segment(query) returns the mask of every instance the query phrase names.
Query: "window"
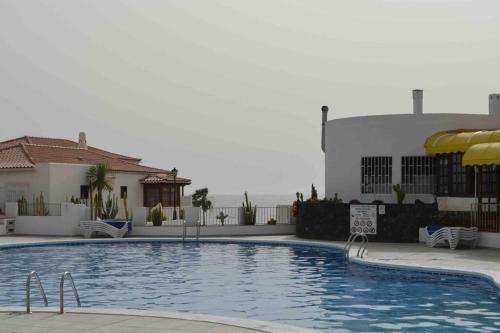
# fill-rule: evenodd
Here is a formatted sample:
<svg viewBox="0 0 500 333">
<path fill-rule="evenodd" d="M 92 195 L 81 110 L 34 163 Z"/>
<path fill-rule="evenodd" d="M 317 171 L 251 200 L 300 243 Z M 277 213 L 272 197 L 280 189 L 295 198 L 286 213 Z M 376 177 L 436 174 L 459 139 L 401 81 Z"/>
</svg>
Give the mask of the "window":
<svg viewBox="0 0 500 333">
<path fill-rule="evenodd" d="M 392 193 L 392 157 L 361 157 L 361 193 Z"/>
<path fill-rule="evenodd" d="M 148 207 L 152 207 L 156 205 L 160 202 L 160 187 L 155 185 L 149 185 L 144 187 L 145 202 L 145 206 Z"/>
<path fill-rule="evenodd" d="M 474 173 L 472 168 L 462 166 L 462 161 L 463 153 L 453 153 L 451 154 L 443 154 L 438 156 L 437 169 L 438 195 L 463 196 L 469 196 L 473 195 L 474 189 Z"/>
<path fill-rule="evenodd" d="M 437 177 L 438 185 L 437 190 L 438 194 L 442 195 L 446 195 L 449 194 L 449 188 L 448 175 L 449 177 L 448 158 L 445 156 L 439 156 L 437 159 Z"/>
<path fill-rule="evenodd" d="M 494 165 L 487 166 L 481 166 L 479 171 L 480 179 L 478 179 L 480 186 L 480 192 L 481 196 L 485 196 L 488 197 L 493 196 L 497 197 L 497 167 Z"/>
<path fill-rule="evenodd" d="M 89 190 L 88 185 L 81 185 L 80 188 L 80 199 L 89 199 Z"/>
<path fill-rule="evenodd" d="M 123 199 L 126 197 L 127 197 L 127 186 L 121 186 L 120 189 L 120 198 Z"/>
<path fill-rule="evenodd" d="M 435 169 L 434 165 L 435 161 L 434 157 L 422 156 L 403 156 L 401 160 L 401 165 L 402 187 L 403 191 L 407 193 L 426 193 L 431 194 L 435 193 Z"/>
</svg>

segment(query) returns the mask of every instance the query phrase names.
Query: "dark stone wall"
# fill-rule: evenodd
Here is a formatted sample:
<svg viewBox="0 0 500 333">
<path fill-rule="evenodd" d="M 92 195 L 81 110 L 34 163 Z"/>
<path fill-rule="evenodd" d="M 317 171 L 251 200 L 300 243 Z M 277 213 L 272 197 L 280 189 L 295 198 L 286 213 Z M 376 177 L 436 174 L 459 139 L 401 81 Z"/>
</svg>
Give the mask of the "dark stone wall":
<svg viewBox="0 0 500 333">
<path fill-rule="evenodd" d="M 384 204 L 385 208 L 385 215 L 378 215 L 377 222 L 377 235 L 369 235 L 369 241 L 388 242 L 418 242 L 419 234 L 419 228 L 431 225 L 436 225 L 438 218 L 438 211 L 437 204 L 423 204 Z M 336 204 L 329 202 L 320 202 L 311 203 L 307 201 L 299 204 L 296 226 L 296 236 L 304 238 L 326 240 L 346 241 L 350 234 L 350 204 Z"/>
</svg>

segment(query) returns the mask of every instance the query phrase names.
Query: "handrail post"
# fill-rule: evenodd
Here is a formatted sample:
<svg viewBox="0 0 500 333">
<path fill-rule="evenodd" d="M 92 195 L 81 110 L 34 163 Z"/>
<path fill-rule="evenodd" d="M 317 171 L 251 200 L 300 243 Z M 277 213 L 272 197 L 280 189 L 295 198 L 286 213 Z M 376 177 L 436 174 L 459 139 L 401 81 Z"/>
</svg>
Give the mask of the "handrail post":
<svg viewBox="0 0 500 333">
<path fill-rule="evenodd" d="M 61 277 L 60 284 L 60 312 L 58 313 L 63 314 L 64 312 L 64 282 L 66 277 L 69 277 L 73 291 L 74 294 L 76 299 L 77 305 L 77 307 L 81 307 L 81 304 L 79 296 L 73 279 L 70 273 L 68 272 L 64 272 Z"/>
<path fill-rule="evenodd" d="M 28 275 L 26 283 L 26 313 L 31 313 L 31 308 L 30 304 L 31 300 L 30 294 L 32 277 L 35 276 L 37 280 L 38 284 L 38 288 L 43 298 L 45 306 L 48 307 L 48 301 L 39 276 L 36 271 L 31 271 Z"/>
</svg>

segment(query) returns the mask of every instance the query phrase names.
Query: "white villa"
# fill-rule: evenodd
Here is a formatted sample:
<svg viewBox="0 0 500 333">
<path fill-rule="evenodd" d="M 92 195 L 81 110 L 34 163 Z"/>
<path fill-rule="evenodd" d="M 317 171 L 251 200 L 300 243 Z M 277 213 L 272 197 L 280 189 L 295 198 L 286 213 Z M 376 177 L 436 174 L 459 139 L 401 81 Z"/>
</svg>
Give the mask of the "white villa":
<svg viewBox="0 0 500 333">
<path fill-rule="evenodd" d="M 90 166 L 102 163 L 107 165 L 111 172 L 110 176 L 113 186 L 113 193 L 119 198 L 123 198 L 126 193 L 129 207 L 150 207 L 159 202 L 164 206 L 173 206 L 174 190 L 178 201 L 184 192 L 184 186 L 191 184 L 191 179 L 176 177 L 174 186 L 174 178 L 171 171 L 140 165 L 141 159 L 113 153 L 86 145 L 86 134 L 80 133 L 78 142 L 65 139 L 26 136 L 6 141 L 0 142 L 0 208 L 7 202 L 15 202 L 24 196 L 28 202 L 32 201 L 33 196 L 43 194 L 46 203 L 57 203 L 66 202 L 71 197 L 83 199 L 88 199 L 88 187 L 85 175 Z"/>
</svg>

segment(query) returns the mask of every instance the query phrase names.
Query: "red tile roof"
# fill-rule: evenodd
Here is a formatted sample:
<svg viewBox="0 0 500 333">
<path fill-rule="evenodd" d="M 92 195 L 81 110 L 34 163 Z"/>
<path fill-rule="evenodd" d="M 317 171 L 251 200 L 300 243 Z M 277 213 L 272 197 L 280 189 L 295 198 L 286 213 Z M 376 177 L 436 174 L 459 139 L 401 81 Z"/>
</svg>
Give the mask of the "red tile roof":
<svg viewBox="0 0 500 333">
<path fill-rule="evenodd" d="M 170 171 L 141 165 L 139 163 L 140 159 L 134 158 L 112 153 L 91 147 L 87 149 L 79 148 L 77 143 L 69 140 L 62 139 L 40 138 L 26 136 L 21 138 L 0 142 L 0 169 L 32 168 L 39 163 L 61 163 L 87 165 L 105 164 L 113 171 L 152 174 L 159 179 L 167 180 L 171 178 L 173 183 L 173 178 Z M 191 180 L 183 178 L 176 178 L 176 183 L 183 184 L 190 184 Z"/>
<path fill-rule="evenodd" d="M 146 184 L 173 184 L 174 182 L 174 178 L 172 174 L 166 174 L 163 173 L 159 174 L 149 175 L 139 182 Z M 175 182 L 177 184 L 183 184 L 187 185 L 191 184 L 191 180 L 189 179 L 184 178 L 176 177 Z"/>
<path fill-rule="evenodd" d="M 21 143 L 30 144 L 42 145 L 47 146 L 52 146 L 72 148 L 79 148 L 78 142 L 73 141 L 65 139 L 26 136 L 2 142 L 0 142 L 0 149 L 1 149 L 18 145 Z M 142 160 L 140 158 L 132 157 L 127 156 L 113 153 L 93 147 L 88 146 L 88 150 L 106 155 L 112 157 L 138 163 Z"/>
<path fill-rule="evenodd" d="M 12 147 L 8 148 L 0 149 L 0 169 L 26 168 L 33 168 L 35 164 L 32 162 L 26 153 L 22 145 Z"/>
</svg>

